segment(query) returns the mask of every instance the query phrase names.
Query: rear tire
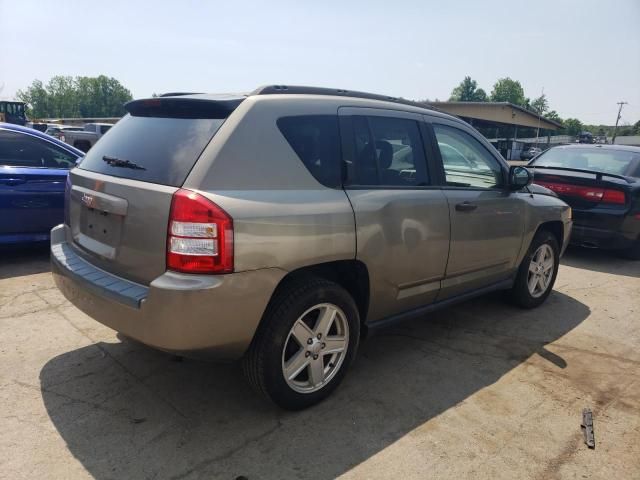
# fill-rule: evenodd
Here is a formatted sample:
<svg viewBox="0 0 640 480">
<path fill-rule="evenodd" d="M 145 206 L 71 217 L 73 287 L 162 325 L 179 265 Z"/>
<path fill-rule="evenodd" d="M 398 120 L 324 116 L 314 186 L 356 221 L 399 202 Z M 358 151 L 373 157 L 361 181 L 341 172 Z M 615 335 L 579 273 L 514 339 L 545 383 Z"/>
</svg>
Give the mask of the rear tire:
<svg viewBox="0 0 640 480">
<path fill-rule="evenodd" d="M 339 385 L 356 355 L 360 334 L 360 320 L 356 305 L 349 293 L 336 283 L 313 277 L 308 277 L 292 282 L 276 295 L 267 309 L 250 347 L 243 360 L 244 372 L 250 384 L 256 391 L 284 409 L 299 410 L 314 405 L 329 396 Z"/>
<path fill-rule="evenodd" d="M 549 232 L 543 230 L 536 233 L 524 258 L 519 268 L 514 284 L 510 293 L 510 297 L 513 302 L 522 308 L 530 309 L 541 305 L 549 295 L 553 288 L 557 274 L 559 263 L 559 254 L 560 250 L 555 236 Z"/>
</svg>

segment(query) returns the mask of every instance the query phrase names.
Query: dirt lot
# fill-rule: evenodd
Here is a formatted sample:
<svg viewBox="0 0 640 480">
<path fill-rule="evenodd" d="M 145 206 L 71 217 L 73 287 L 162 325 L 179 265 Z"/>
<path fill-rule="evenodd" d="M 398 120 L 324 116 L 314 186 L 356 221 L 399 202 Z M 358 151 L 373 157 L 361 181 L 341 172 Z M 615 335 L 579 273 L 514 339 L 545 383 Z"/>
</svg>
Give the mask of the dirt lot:
<svg viewBox="0 0 640 480">
<path fill-rule="evenodd" d="M 543 308 L 526 312 L 503 304 L 498 295 L 476 300 L 381 333 L 365 341 L 355 366 L 336 395 L 316 408 L 297 413 L 282 412 L 256 398 L 243 381 L 238 365 L 216 365 L 174 358 L 139 345 L 92 321 L 66 302 L 53 285 L 46 250 L 0 252 L 0 478 L 13 479 L 65 478 L 134 479 L 219 479 L 356 478 L 636 479 L 640 478 L 640 262 L 630 263 L 600 252 L 573 250 L 564 258 L 554 292 Z M 591 451 L 584 445 L 580 428 L 582 408 L 593 408 L 597 446 Z"/>
</svg>

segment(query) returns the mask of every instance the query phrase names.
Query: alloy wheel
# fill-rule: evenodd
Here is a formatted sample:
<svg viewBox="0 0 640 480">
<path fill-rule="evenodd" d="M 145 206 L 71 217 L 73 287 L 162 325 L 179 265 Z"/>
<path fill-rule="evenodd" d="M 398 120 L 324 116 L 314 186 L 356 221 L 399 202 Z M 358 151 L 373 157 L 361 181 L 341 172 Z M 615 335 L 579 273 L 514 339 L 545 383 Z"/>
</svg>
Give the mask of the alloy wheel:
<svg viewBox="0 0 640 480">
<path fill-rule="evenodd" d="M 551 283 L 554 271 L 555 261 L 553 250 L 549 245 L 545 243 L 540 246 L 532 255 L 529 267 L 527 284 L 529 292 L 533 298 L 538 298 L 545 294 Z"/>
<path fill-rule="evenodd" d="M 287 337 L 282 354 L 282 373 L 288 385 L 294 390 L 301 393 L 310 393 L 319 390 L 331 380 L 339 370 L 344 360 L 349 343 L 349 328 L 345 314 L 338 306 L 328 303 L 323 303 L 314 306 L 305 311 L 294 323 Z"/>
</svg>

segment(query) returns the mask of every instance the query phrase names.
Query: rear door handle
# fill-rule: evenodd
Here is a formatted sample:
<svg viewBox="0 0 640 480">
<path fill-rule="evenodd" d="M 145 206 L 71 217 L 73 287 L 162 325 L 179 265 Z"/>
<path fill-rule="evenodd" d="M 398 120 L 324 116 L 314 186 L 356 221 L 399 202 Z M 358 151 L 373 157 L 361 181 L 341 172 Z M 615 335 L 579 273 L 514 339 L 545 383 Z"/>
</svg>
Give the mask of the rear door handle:
<svg viewBox="0 0 640 480">
<path fill-rule="evenodd" d="M 476 209 L 477 207 L 478 206 L 469 202 L 465 201 L 465 202 L 460 203 L 455 206 L 456 211 L 466 212 L 467 211 L 472 211 Z"/>
</svg>

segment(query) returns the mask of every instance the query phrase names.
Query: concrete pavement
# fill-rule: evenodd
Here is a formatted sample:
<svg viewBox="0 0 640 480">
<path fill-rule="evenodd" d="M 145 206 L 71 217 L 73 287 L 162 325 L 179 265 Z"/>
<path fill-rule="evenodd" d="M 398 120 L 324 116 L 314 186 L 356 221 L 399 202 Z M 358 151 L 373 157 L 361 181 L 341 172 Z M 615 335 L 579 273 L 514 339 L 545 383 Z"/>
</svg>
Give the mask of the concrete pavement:
<svg viewBox="0 0 640 480">
<path fill-rule="evenodd" d="M 554 292 L 543 307 L 528 312 L 503 304 L 499 295 L 478 299 L 383 332 L 364 341 L 356 364 L 337 393 L 325 403 L 301 413 L 283 412 L 257 398 L 245 383 L 238 365 L 217 365 L 174 358 L 121 337 L 90 319 L 66 302 L 53 285 L 45 249 L 22 252 L 0 252 L 0 479 L 62 478 L 67 479 L 233 479 L 244 475 L 248 480 L 302 478 L 308 479 L 465 478 L 519 479 L 588 478 L 639 479 L 640 471 L 640 262 L 629 262 L 598 251 L 570 250 L 563 261 Z M 597 448 L 589 450 L 583 442 L 580 427 L 582 407 L 593 408 Z"/>
</svg>

